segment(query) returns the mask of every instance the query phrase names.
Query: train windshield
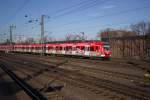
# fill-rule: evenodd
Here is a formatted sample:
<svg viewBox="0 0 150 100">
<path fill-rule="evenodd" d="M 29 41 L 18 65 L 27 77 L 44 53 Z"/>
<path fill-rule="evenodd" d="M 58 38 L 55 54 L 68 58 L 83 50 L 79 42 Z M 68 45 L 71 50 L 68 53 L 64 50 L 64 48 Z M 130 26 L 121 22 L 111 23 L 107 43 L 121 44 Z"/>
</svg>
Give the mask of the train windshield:
<svg viewBox="0 0 150 100">
<path fill-rule="evenodd" d="M 104 45 L 104 49 L 108 51 L 110 51 L 110 46 L 108 45 Z"/>
</svg>

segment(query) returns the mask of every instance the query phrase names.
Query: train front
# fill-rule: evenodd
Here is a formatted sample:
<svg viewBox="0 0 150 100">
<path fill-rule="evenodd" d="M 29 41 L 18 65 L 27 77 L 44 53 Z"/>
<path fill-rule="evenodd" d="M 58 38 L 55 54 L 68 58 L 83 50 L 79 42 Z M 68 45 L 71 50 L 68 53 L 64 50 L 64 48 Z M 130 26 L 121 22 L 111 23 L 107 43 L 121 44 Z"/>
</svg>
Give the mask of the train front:
<svg viewBox="0 0 150 100">
<path fill-rule="evenodd" d="M 106 44 L 103 46 L 104 50 L 104 54 L 105 54 L 104 58 L 107 59 L 111 59 L 111 52 L 112 54 L 110 47 L 111 46 L 107 44 L 106 46 Z"/>
</svg>

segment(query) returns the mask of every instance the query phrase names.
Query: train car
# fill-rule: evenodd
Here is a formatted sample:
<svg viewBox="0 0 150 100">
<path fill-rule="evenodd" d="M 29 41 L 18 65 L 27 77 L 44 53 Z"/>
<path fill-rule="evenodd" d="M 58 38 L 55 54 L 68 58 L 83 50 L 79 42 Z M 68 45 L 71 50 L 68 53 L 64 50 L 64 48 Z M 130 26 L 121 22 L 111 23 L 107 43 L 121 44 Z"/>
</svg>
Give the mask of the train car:
<svg viewBox="0 0 150 100">
<path fill-rule="evenodd" d="M 5 51 L 8 52 L 8 50 L 11 51 L 15 52 L 32 53 L 43 53 L 50 54 L 65 55 L 78 56 L 91 57 L 95 57 L 110 58 L 111 54 L 111 52 L 109 48 L 109 45 L 106 45 L 102 42 L 78 42 L 74 43 L 70 42 L 72 43 L 58 43 L 42 44 L 36 44 L 20 45 L 22 44 L 17 45 L 13 45 L 13 49 L 12 46 L 6 45 L 1 45 L 0 48 L 1 51 Z"/>
<path fill-rule="evenodd" d="M 67 43 L 51 44 L 46 44 L 46 53 L 51 54 L 57 54 L 72 55 L 84 56 L 91 57 L 100 57 L 109 58 L 111 55 L 111 53 L 109 49 L 105 47 L 103 42 L 80 42 L 82 43 L 78 42 L 80 43 Z"/>
<path fill-rule="evenodd" d="M 0 45 L 0 50 L 1 52 L 5 52 L 8 53 L 8 52 L 13 50 L 13 46 L 11 45 Z"/>
</svg>

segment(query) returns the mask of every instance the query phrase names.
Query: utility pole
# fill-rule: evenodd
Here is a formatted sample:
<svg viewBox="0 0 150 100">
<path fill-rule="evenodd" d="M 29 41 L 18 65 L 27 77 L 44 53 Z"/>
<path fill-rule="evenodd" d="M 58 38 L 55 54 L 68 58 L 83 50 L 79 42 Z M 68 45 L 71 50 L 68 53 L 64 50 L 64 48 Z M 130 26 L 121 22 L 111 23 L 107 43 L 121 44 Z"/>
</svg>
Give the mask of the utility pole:
<svg viewBox="0 0 150 100">
<path fill-rule="evenodd" d="M 12 32 L 15 27 L 16 29 L 16 26 L 12 25 L 10 25 L 10 45 L 12 45 L 13 40 L 12 36 Z"/>
<path fill-rule="evenodd" d="M 44 19 L 45 15 L 41 15 L 41 42 L 40 40 L 42 47 L 41 55 L 43 55 L 45 52 L 45 47 L 44 34 Z"/>
<path fill-rule="evenodd" d="M 42 45 L 41 50 L 42 48 L 41 55 L 43 55 L 44 54 L 46 50 L 45 47 L 44 32 L 45 34 L 44 25 L 44 20 L 46 19 L 43 19 L 47 17 L 48 18 L 50 17 L 46 15 L 41 15 L 41 16 L 40 20 L 41 18 L 40 22 L 41 30 L 40 43 Z M 32 20 L 27 21 L 30 23 L 37 22 L 39 21 L 36 19 Z"/>
<path fill-rule="evenodd" d="M 11 45 L 10 52 L 12 49 L 13 44 L 12 46 L 13 39 L 12 34 L 14 28 L 15 30 L 16 26 L 12 25 L 10 25 L 10 42 L 9 40 L 10 44 L 10 47 Z M 9 51 L 10 50 L 6 51 L 9 52 Z"/>
</svg>

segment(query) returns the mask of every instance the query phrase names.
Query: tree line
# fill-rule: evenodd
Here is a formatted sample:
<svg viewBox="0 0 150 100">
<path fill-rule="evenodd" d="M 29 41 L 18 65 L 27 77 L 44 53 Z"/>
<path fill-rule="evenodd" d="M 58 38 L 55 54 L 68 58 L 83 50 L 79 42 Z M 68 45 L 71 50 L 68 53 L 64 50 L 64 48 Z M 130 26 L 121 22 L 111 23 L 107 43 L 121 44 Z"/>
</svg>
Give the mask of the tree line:
<svg viewBox="0 0 150 100">
<path fill-rule="evenodd" d="M 106 35 L 107 38 L 116 37 L 120 37 L 135 36 L 147 35 L 150 36 L 150 22 L 140 21 L 142 22 L 140 22 L 130 25 L 128 30 L 126 29 L 121 29 L 117 30 L 112 28 L 107 28 L 99 31 L 95 37 L 100 38 L 106 37 L 102 35 Z M 81 32 L 77 34 L 71 33 L 67 33 L 65 37 L 63 38 L 65 39 L 59 40 L 58 40 L 53 37 L 46 37 L 45 35 L 44 39 L 45 43 L 57 41 L 83 41 L 87 40 L 87 38 L 86 33 L 82 32 Z M 24 44 L 27 44 L 40 43 L 41 39 L 35 39 L 32 37 L 28 38 L 27 38 L 23 41 L 24 40 L 20 40 L 16 43 Z M 7 39 L 6 43 L 3 44 L 9 44 L 9 39 Z"/>
<path fill-rule="evenodd" d="M 126 29 L 122 29 L 118 30 L 111 28 L 107 28 L 99 31 L 97 35 L 97 37 L 101 38 L 102 37 L 106 37 L 104 38 L 108 37 L 106 38 L 117 37 L 121 37 L 136 36 L 142 36 L 142 35 L 146 36 L 150 36 L 150 22 L 140 21 L 142 22 L 139 22 L 135 24 L 130 25 L 128 30 Z"/>
</svg>

